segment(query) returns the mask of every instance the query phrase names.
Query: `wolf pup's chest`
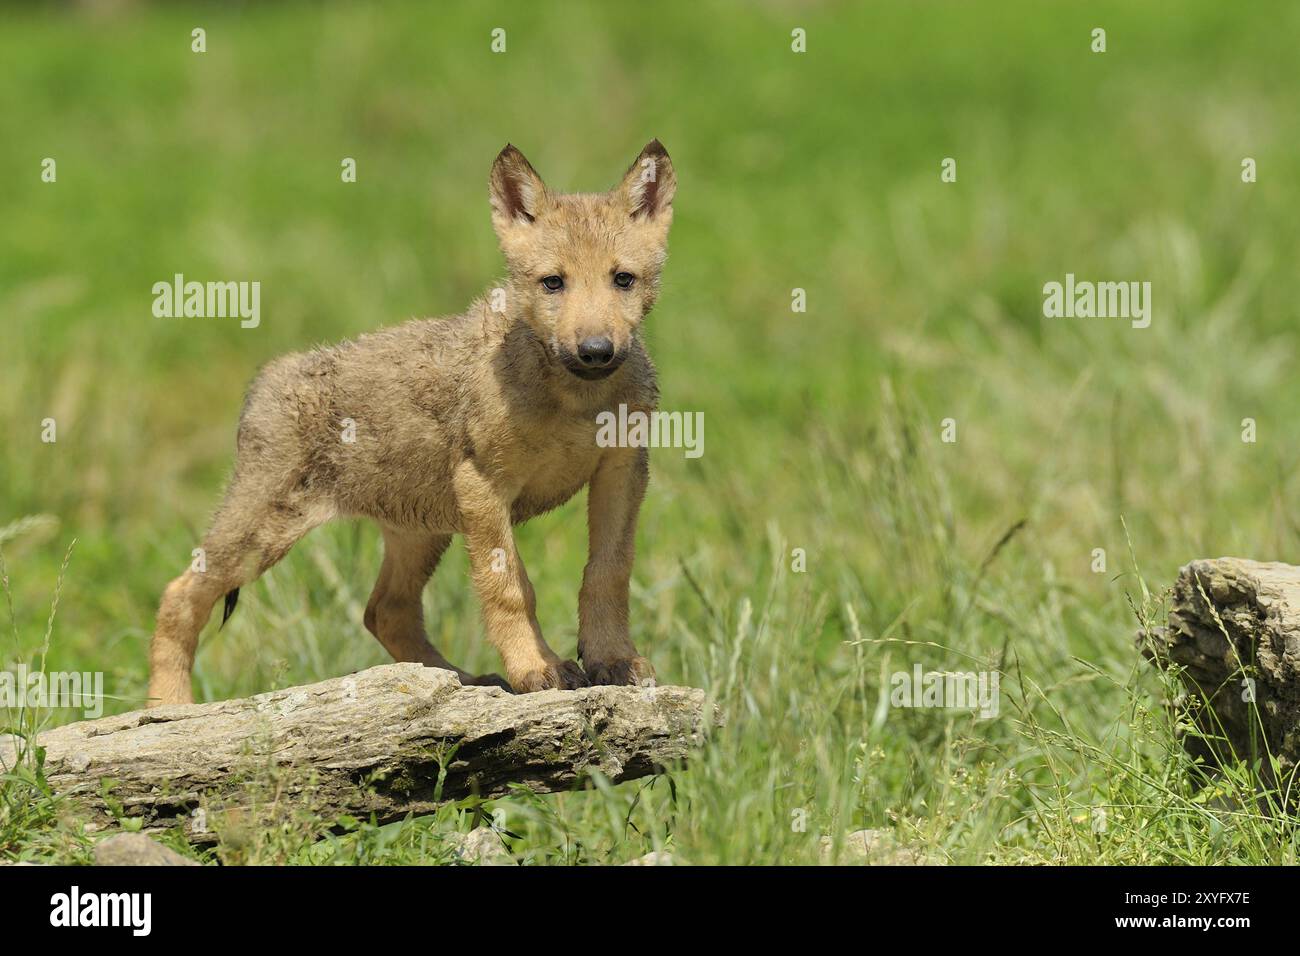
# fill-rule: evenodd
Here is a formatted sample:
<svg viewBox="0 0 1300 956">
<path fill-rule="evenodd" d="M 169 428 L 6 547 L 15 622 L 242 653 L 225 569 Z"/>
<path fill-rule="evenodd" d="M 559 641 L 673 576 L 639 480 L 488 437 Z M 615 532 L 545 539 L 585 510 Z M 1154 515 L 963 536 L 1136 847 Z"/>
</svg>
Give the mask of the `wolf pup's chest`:
<svg viewBox="0 0 1300 956">
<path fill-rule="evenodd" d="M 599 461 L 602 450 L 596 443 L 596 426 L 593 420 L 540 423 L 521 431 L 516 437 L 518 455 L 514 458 L 520 490 L 514 505 L 516 520 L 522 520 L 558 506 L 569 499 L 589 481 Z"/>
</svg>

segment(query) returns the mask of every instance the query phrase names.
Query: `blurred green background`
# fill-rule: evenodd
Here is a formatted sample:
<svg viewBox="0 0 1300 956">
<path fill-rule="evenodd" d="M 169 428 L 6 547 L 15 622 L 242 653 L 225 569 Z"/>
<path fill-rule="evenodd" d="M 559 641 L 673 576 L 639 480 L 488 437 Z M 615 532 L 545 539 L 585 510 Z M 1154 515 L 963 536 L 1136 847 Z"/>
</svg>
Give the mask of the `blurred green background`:
<svg viewBox="0 0 1300 956">
<path fill-rule="evenodd" d="M 615 826 L 627 787 L 521 805 L 527 859 L 596 862 L 668 845 L 693 862 L 814 862 L 819 834 L 888 826 L 954 860 L 1269 861 L 1294 856 L 1290 829 L 1247 837 L 1134 777 L 1131 790 L 1079 742 L 1170 761 L 1170 740 L 1134 716 L 1158 698 L 1133 649 L 1134 558 L 1156 595 L 1191 558 L 1224 554 L 1296 560 L 1297 375 L 1300 104 L 1294 63 L 1300 8 L 1291 3 L 686 2 L 626 5 L 575 3 L 178 4 L 6 7 L 0 37 L 0 520 L 18 636 L 0 654 L 11 665 L 40 648 L 59 567 L 74 536 L 47 666 L 104 671 L 117 711 L 142 703 L 153 612 L 164 584 L 186 566 L 229 470 L 242 390 L 271 357 L 418 316 L 457 313 L 502 271 L 485 198 L 489 163 L 507 140 L 521 147 L 553 189 L 606 190 L 652 136 L 670 150 L 680 182 L 663 295 L 646 328 L 667 408 L 705 412 L 705 457 L 656 451 L 633 588 L 635 637 L 667 681 L 706 686 L 732 717 L 711 751 L 683 775 L 684 805 L 640 800 L 641 827 Z M 200 699 L 218 699 L 346 673 L 387 659 L 360 620 L 380 559 L 376 530 L 343 523 L 316 532 L 244 596 L 229 626 L 205 630 L 196 671 Z M 581 498 L 519 532 L 549 641 L 572 654 L 586 529 Z M 881 703 L 893 669 L 972 665 L 1015 666 L 1023 699 L 991 723 L 950 712 L 892 711 Z M 1155 316 L 1146 330 L 1119 319 L 1044 319 L 1041 286 L 1070 272 L 1083 279 L 1151 281 Z M 260 280 L 262 325 L 244 330 L 235 319 L 155 319 L 150 286 L 179 272 L 189 279 Z M 463 668 L 493 670 L 458 545 L 427 592 L 431 637 Z M 1080 807 L 1163 801 L 1169 815 L 1157 840 L 1147 811 L 1113 811 L 1109 836 L 1071 823 Z M 357 159 L 358 182 L 340 182 L 342 158 Z M 958 182 L 940 182 L 942 158 L 957 159 Z M 1258 183 L 1241 182 L 1242 158 L 1258 161 Z M 1090 51 L 1092 28 L 1107 29 L 1107 52 Z M 958 441 L 939 441 L 942 419 L 957 420 Z M 193 28 L 206 29 L 207 53 L 190 52 Z M 1258 442 L 1242 443 L 1242 419 L 1257 420 Z M 807 573 L 791 571 L 791 549 L 806 549 Z M 40 441 L 44 418 L 57 419 L 57 443 Z M 807 53 L 791 52 L 793 28 L 807 30 Z M 57 183 L 41 182 L 43 158 L 57 160 Z M 492 29 L 506 30 L 507 52 L 490 52 Z M 794 288 L 807 290 L 807 312 L 791 312 Z"/>
</svg>

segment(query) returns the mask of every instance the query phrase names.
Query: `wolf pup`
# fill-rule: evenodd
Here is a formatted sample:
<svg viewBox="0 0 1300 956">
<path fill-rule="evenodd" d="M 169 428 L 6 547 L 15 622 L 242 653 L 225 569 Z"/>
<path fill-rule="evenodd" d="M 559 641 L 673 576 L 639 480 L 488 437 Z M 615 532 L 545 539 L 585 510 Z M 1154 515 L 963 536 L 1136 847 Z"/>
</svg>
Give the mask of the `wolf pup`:
<svg viewBox="0 0 1300 956">
<path fill-rule="evenodd" d="M 199 632 L 223 595 L 225 620 L 234 609 L 239 589 L 273 566 L 311 529 L 335 517 L 365 516 L 380 524 L 384 559 L 363 622 L 394 659 L 451 669 L 466 683 L 504 684 L 496 675 L 470 675 L 451 665 L 425 638 L 421 592 L 455 534 L 463 535 L 488 639 L 499 652 L 508 686 L 517 692 L 650 682 L 655 673 L 629 637 L 628 605 L 636 523 L 649 474 L 646 448 L 597 447 L 597 414 L 621 405 L 650 414 L 658 403 L 655 370 L 637 331 L 657 298 L 676 184 L 669 156 L 657 139 L 646 146 L 618 186 L 606 194 L 552 194 L 520 151 L 509 145 L 496 157 L 489 179 L 492 221 L 508 266 L 508 279 L 454 318 L 413 320 L 339 345 L 274 359 L 248 389 L 238 428 L 236 464 L 225 497 L 203 542 L 206 570 L 189 570 L 168 585 L 162 599 L 151 649 L 151 704 L 192 702 L 191 674 Z M 579 594 L 578 662 L 563 659 L 544 641 L 537 619 L 535 595 L 515 543 L 512 527 L 565 502 L 587 486 L 589 556 Z"/>
</svg>

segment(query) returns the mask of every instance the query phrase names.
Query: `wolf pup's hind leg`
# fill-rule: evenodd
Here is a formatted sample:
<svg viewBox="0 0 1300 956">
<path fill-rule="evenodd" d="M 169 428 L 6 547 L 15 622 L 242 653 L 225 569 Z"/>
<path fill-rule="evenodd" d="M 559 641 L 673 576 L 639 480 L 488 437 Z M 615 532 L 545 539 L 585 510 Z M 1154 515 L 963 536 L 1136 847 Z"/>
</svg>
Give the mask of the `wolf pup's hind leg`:
<svg viewBox="0 0 1300 956">
<path fill-rule="evenodd" d="M 510 689 L 505 680 L 494 674 L 472 675 L 452 665 L 428 640 L 424 628 L 422 597 L 424 588 L 451 541 L 452 535 L 405 531 L 384 528 L 384 562 L 365 611 L 364 624 L 397 662 L 413 662 L 454 671 L 463 684 L 491 685 Z"/>
<path fill-rule="evenodd" d="M 191 675 L 199 634 L 218 600 L 255 579 L 282 558 L 305 534 L 328 518 L 331 510 L 317 502 L 287 498 L 268 502 L 259 483 L 235 479 L 203 542 L 204 570 L 190 569 L 169 584 L 161 601 L 151 647 L 150 666 L 149 705 L 192 703 Z"/>
</svg>

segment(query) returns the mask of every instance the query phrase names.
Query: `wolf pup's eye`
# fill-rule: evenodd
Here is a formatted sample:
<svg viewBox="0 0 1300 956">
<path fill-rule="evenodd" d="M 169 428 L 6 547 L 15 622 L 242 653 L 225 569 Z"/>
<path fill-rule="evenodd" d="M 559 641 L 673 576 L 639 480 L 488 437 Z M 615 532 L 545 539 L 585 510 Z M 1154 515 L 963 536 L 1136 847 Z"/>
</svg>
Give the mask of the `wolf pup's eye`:
<svg viewBox="0 0 1300 956">
<path fill-rule="evenodd" d="M 615 284 L 620 288 L 626 289 L 631 287 L 635 280 L 635 276 L 627 272 L 619 272 L 614 277 Z"/>
<path fill-rule="evenodd" d="M 559 275 L 551 275 L 543 278 L 541 281 L 546 290 L 550 292 L 556 292 L 563 288 L 564 284 L 564 280 Z"/>
</svg>

